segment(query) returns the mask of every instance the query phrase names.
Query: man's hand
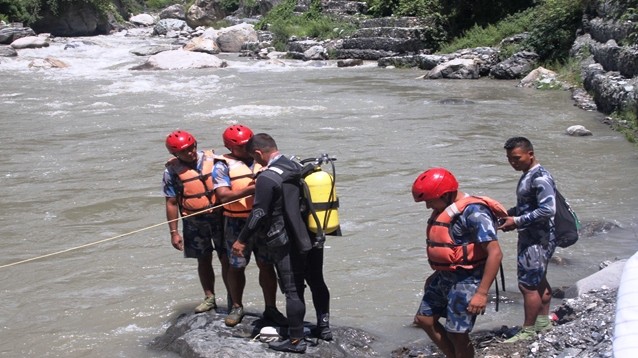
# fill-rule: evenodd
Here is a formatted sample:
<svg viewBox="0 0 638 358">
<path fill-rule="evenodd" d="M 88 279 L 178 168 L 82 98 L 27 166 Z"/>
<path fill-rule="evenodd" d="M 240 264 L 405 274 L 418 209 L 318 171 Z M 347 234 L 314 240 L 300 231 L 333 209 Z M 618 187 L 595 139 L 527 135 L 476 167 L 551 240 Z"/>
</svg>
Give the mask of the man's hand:
<svg viewBox="0 0 638 358">
<path fill-rule="evenodd" d="M 515 222 L 513 217 L 509 216 L 510 217 L 502 218 L 499 222 L 500 226 L 497 228 L 500 230 L 505 231 L 503 232 L 511 231 L 517 228 L 517 226 Z"/>
<path fill-rule="evenodd" d="M 243 252 L 245 248 L 246 245 L 236 240 L 233 244 L 232 247 L 232 254 L 235 256 L 239 257 L 243 257 Z"/>
<path fill-rule="evenodd" d="M 483 293 L 476 292 L 473 296 L 467 308 L 467 311 L 472 314 L 476 315 L 485 313 L 486 306 L 487 304 L 487 295 Z"/>
<path fill-rule="evenodd" d="M 183 241 L 181 236 L 178 232 L 175 232 L 171 233 L 171 243 L 174 248 L 180 251 L 182 251 L 184 250 Z"/>
</svg>

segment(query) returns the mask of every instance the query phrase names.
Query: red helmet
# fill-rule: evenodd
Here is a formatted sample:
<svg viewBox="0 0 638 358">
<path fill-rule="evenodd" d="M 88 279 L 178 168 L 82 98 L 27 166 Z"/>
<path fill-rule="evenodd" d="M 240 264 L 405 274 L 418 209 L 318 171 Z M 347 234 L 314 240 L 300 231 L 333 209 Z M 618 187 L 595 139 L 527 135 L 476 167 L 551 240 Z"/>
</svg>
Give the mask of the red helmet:
<svg viewBox="0 0 638 358">
<path fill-rule="evenodd" d="M 166 137 L 166 141 L 165 143 L 166 147 L 171 154 L 174 154 L 191 146 L 197 143 L 196 142 L 195 138 L 188 132 L 182 130 L 178 130 L 171 133 Z"/>
<path fill-rule="evenodd" d="M 249 139 L 253 136 L 252 130 L 246 126 L 240 125 L 232 125 L 225 130 L 223 134 L 223 138 L 224 146 L 230 149 L 237 146 L 241 146 L 247 143 Z"/>
<path fill-rule="evenodd" d="M 413 184 L 412 189 L 412 194 L 415 202 L 437 199 L 449 192 L 453 192 L 458 190 L 458 183 L 453 174 L 444 168 L 431 168 L 419 175 Z"/>
</svg>

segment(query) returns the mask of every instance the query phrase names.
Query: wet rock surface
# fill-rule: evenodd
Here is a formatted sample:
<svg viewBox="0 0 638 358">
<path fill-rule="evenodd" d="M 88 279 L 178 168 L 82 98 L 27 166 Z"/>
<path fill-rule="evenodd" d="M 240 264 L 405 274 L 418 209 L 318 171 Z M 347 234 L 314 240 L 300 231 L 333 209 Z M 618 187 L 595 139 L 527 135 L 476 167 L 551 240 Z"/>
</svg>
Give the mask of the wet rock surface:
<svg viewBox="0 0 638 358">
<path fill-rule="evenodd" d="M 224 323 L 225 313 L 221 308 L 219 314 L 214 311 L 197 314 L 183 314 L 178 317 L 162 336 L 156 337 L 150 345 L 151 349 L 162 351 L 172 351 L 185 358 L 254 357 L 285 357 L 300 356 L 296 354 L 277 352 L 268 348 L 268 344 L 260 341 L 258 335 L 262 328 L 273 324 L 254 314 L 247 313 L 241 323 L 234 327 L 226 327 Z M 344 327 L 331 327 L 333 340 L 325 341 L 314 338 L 310 332 L 315 325 L 306 324 L 306 335 L 307 349 L 303 357 L 333 357 L 337 358 L 360 357 L 374 357 L 381 356 L 372 348 L 376 338 L 372 335 L 356 328 Z M 275 327 L 281 336 L 286 336 L 286 328 Z"/>
<path fill-rule="evenodd" d="M 562 304 L 554 308 L 553 312 L 555 316 L 553 329 L 545 333 L 538 334 L 535 340 L 506 344 L 502 342 L 517 332 L 518 327 L 509 327 L 505 326 L 489 331 L 478 331 L 470 334 L 475 347 L 477 358 L 499 358 L 520 357 L 524 358 L 541 357 L 566 357 L 595 358 L 612 357 L 612 337 L 615 313 L 617 289 L 601 289 L 591 291 L 576 298 L 563 300 Z M 392 358 L 401 358 L 416 357 L 423 358 L 444 356 L 430 343 L 417 343 L 396 349 L 392 353 Z"/>
</svg>

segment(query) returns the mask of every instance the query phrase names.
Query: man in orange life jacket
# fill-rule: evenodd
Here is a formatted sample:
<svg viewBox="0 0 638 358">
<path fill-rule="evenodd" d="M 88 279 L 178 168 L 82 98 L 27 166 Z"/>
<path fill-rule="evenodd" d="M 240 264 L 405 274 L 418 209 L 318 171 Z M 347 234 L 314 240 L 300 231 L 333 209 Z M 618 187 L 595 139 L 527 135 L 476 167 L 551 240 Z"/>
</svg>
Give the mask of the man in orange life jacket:
<svg viewBox="0 0 638 358">
<path fill-rule="evenodd" d="M 448 358 L 474 357 L 474 349 L 468 336 L 478 314 L 484 314 L 488 298 L 488 291 L 497 274 L 502 257 L 502 253 L 496 237 L 496 211 L 501 215 L 506 215 L 506 209 L 492 199 L 470 196 L 458 190 L 458 182 L 451 172 L 443 168 L 432 168 L 419 175 L 412 186 L 412 194 L 416 202 L 425 201 L 427 208 L 432 209 L 427 228 L 427 250 L 429 263 L 435 271 L 425 282 L 424 293 L 415 321 Z M 438 320 L 442 317 L 446 317 L 446 322 L 443 326 Z"/>
<path fill-rule="evenodd" d="M 245 269 L 250 260 L 251 253 L 254 252 L 256 261 L 259 268 L 259 283 L 262 289 L 265 303 L 263 318 L 279 325 L 287 325 L 287 319 L 278 310 L 276 306 L 277 278 L 274 267 L 275 261 L 266 248 L 258 245 L 247 246 L 242 254 L 235 254 L 230 249 L 245 225 L 252 208 L 255 187 L 254 178 L 261 168 L 259 164 L 255 162 L 245 148 L 246 143 L 253 136 L 253 132 L 247 126 L 239 125 L 232 125 L 225 130 L 222 137 L 226 148 L 231 152 L 217 158 L 213 171 L 213 178 L 216 197 L 224 204 L 224 236 L 229 262 L 228 281 L 232 305 L 229 309 L 229 313 L 225 319 L 225 324 L 231 327 L 240 323 L 244 315 L 244 311 L 242 299 L 246 282 Z"/>
<path fill-rule="evenodd" d="M 198 313 L 216 309 L 215 294 L 215 276 L 212 264 L 212 252 L 216 251 L 222 267 L 222 277 L 226 285 L 226 273 L 228 265 L 228 260 L 223 239 L 223 224 L 220 210 L 195 215 L 183 219 L 183 239 L 178 230 L 179 215 L 186 215 L 201 211 L 214 206 L 215 202 L 212 178 L 212 172 L 214 161 L 214 155 L 212 151 L 198 151 L 196 139 L 189 133 L 178 129 L 168 135 L 165 143 L 168 150 L 174 157 L 166 163 L 163 179 L 163 190 L 165 197 L 166 215 L 173 247 L 184 252 L 185 257 L 197 259 L 199 279 L 205 294 L 205 300 L 194 309 Z"/>
</svg>

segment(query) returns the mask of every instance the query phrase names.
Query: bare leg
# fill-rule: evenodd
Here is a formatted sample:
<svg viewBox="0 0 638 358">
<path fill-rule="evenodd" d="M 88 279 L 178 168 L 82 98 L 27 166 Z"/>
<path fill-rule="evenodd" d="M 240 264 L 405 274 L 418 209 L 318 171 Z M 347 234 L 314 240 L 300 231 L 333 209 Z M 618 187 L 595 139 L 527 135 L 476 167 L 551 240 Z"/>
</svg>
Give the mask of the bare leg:
<svg viewBox="0 0 638 358">
<path fill-rule="evenodd" d="M 230 290 L 228 277 L 229 265 L 229 260 L 227 255 L 223 253 L 219 258 L 221 266 L 222 278 L 224 284 L 227 292 L 230 296 Z"/>
<path fill-rule="evenodd" d="M 452 333 L 448 332 L 448 336 L 453 345 L 455 353 L 455 358 L 474 358 L 474 348 L 470 339 L 468 333 Z"/>
<path fill-rule="evenodd" d="M 551 288 L 545 277 L 537 287 L 528 287 L 519 284 L 519 289 L 523 295 L 524 303 L 524 321 L 523 326 L 533 326 L 535 323 L 538 316 L 542 314 L 548 315 L 551 301 Z"/>
<path fill-rule="evenodd" d="M 423 329 L 432 341 L 444 354 L 447 358 L 456 358 L 455 355 L 454 346 L 452 342 L 448 337 L 447 332 L 442 325 L 438 322 L 439 317 L 435 316 L 425 316 L 416 314 L 415 321 L 419 327 Z"/>
<path fill-rule="evenodd" d="M 207 297 L 213 296 L 215 292 L 214 288 L 215 280 L 214 270 L 212 264 L 212 253 L 196 260 L 199 262 L 198 263 L 198 274 L 200 282 L 206 296 Z"/>
<path fill-rule="evenodd" d="M 259 268 L 259 283 L 262 289 L 265 303 L 265 306 L 276 307 L 277 276 L 275 270 L 274 265 L 261 262 L 257 260 L 257 264 Z"/>
<path fill-rule="evenodd" d="M 228 272 L 228 286 L 229 284 L 231 298 L 233 302 L 233 307 L 238 307 L 243 306 L 242 300 L 243 296 L 243 292 L 245 287 L 246 282 L 245 273 L 245 268 L 239 268 L 229 267 Z"/>
</svg>

